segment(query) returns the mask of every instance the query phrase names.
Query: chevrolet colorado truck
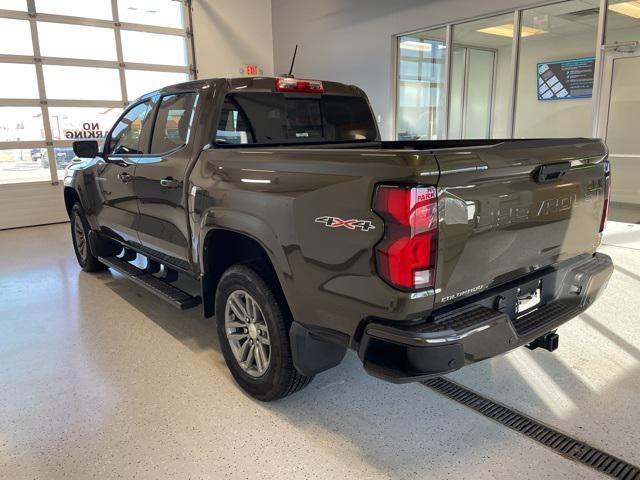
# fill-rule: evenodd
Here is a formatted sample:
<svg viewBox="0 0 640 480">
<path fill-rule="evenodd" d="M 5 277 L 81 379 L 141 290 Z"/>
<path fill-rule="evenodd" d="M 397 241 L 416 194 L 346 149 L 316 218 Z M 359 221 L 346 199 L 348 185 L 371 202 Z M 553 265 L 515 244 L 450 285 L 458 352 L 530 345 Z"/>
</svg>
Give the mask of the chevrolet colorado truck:
<svg viewBox="0 0 640 480">
<path fill-rule="evenodd" d="M 202 305 L 205 317 L 215 317 L 222 353 L 233 377 L 246 392 L 263 401 L 278 399 L 305 387 L 316 374 L 340 364 L 348 348 L 356 351 L 367 373 L 395 383 L 424 380 L 503 353 L 520 346 L 553 350 L 558 346 L 557 328 L 589 307 L 603 291 L 614 268 L 609 257 L 597 252 L 607 216 L 610 177 L 606 146 L 600 141 L 587 138 L 512 140 L 381 141 L 370 103 L 361 88 L 333 82 L 280 77 L 197 80 L 153 91 L 130 103 L 101 146 L 90 140 L 74 142 L 77 159 L 65 172 L 64 193 L 76 256 L 84 272 L 113 269 L 181 310 Z"/>
</svg>

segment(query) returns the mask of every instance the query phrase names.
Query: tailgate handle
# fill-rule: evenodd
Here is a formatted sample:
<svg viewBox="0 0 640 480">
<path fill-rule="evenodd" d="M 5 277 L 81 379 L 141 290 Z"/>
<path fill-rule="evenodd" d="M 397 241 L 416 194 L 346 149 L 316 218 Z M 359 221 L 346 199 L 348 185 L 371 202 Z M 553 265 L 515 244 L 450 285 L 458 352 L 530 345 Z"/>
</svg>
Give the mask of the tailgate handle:
<svg viewBox="0 0 640 480">
<path fill-rule="evenodd" d="M 560 180 L 566 173 L 571 167 L 571 162 L 562 162 L 560 163 L 550 164 L 544 165 L 540 167 L 534 171 L 534 180 L 538 183 L 545 183 L 554 182 Z"/>
</svg>

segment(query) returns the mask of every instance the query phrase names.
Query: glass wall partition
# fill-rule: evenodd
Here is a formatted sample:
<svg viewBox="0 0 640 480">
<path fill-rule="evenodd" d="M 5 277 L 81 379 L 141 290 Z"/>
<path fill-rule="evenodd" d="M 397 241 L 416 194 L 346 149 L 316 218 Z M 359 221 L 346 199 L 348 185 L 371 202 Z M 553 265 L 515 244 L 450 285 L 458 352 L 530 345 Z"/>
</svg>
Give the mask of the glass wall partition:
<svg viewBox="0 0 640 480">
<path fill-rule="evenodd" d="M 186 3 L 170 0 L 2 0 L 0 7 L 0 175 L 0 184 L 37 181 L 57 181 L 63 174 L 63 170 L 73 159 L 72 142 L 77 139 L 102 139 L 127 103 L 141 94 L 165 85 L 188 80 L 194 69 L 189 53 L 188 32 L 185 22 Z"/>
<path fill-rule="evenodd" d="M 637 139 L 638 110 L 640 106 L 640 49 L 637 45 L 640 41 L 640 1 L 628 1 L 610 0 L 608 5 L 605 38 L 606 48 L 602 63 L 603 71 L 601 86 L 601 95 L 599 127 L 598 134 L 605 139 L 608 146 L 613 188 L 611 198 L 612 202 L 640 205 L 640 146 Z"/>
<path fill-rule="evenodd" d="M 617 42 L 640 41 L 640 1 L 636 0 L 627 1 L 623 0 L 609 0 L 608 4 L 605 39 L 605 43 L 609 44 Z"/>
<path fill-rule="evenodd" d="M 600 0 L 568 0 L 451 25 L 452 32 L 450 72 L 444 71 L 447 47 L 445 35 L 447 26 L 398 36 L 396 139 L 439 139 L 448 130 L 448 138 L 560 137 L 593 135 L 595 105 L 593 88 L 598 86 L 597 56 L 599 11 Z M 608 6 L 607 42 L 640 39 L 640 0 L 627 1 L 611 0 Z M 418 65 L 425 62 L 431 63 L 431 77 L 425 76 Z M 448 118 L 448 129 L 444 129 L 442 124 L 444 118 Z M 449 85 L 443 85 L 448 77 Z"/>
<path fill-rule="evenodd" d="M 453 57 L 451 67 L 451 91 L 449 125 L 449 138 L 501 138 L 507 136 L 506 120 L 508 111 L 508 100 L 511 72 L 509 68 L 511 57 L 513 34 L 513 14 L 506 14 L 453 26 Z"/>
<path fill-rule="evenodd" d="M 591 136 L 594 119 L 592 93 L 594 78 L 599 8 L 599 0 L 573 0 L 526 10 L 522 14 L 514 136 L 518 138 Z"/>
<path fill-rule="evenodd" d="M 566 0 L 555 2 L 543 2 L 537 6 L 398 36 L 396 126 L 396 139 L 451 139 L 577 137 L 598 137 L 607 142 L 613 177 L 612 202 L 640 205 L 640 153 L 635 136 L 635 120 L 639 106 L 640 50 L 640 0 Z M 446 62 L 448 48 L 451 52 L 450 61 Z M 447 129 L 442 123 L 446 117 Z"/>
<path fill-rule="evenodd" d="M 413 35 L 399 37 L 398 46 L 398 86 L 396 127 L 397 125 L 397 138 L 401 140 L 433 140 L 443 138 L 446 99 L 444 87 L 445 79 L 446 45 L 445 46 L 446 29 L 442 28 Z"/>
</svg>

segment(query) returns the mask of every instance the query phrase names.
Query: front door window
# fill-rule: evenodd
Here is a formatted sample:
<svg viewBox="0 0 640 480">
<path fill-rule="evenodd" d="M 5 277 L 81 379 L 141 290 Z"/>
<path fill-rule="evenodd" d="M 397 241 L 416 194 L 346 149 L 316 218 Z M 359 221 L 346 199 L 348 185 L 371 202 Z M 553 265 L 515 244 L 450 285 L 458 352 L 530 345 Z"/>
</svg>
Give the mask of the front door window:
<svg viewBox="0 0 640 480">
<path fill-rule="evenodd" d="M 143 133 L 143 128 L 149 118 L 153 103 L 149 100 L 135 106 L 128 111 L 115 126 L 111 135 L 110 148 L 110 153 L 117 155 L 130 154 L 142 154 L 146 152 L 147 147 Z"/>
</svg>

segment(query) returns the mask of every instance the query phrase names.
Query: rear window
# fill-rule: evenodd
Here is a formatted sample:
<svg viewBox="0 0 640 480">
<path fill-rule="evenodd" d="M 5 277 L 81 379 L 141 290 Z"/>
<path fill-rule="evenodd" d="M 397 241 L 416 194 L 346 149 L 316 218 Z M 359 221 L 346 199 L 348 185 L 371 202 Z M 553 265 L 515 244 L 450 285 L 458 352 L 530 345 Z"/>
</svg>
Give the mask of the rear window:
<svg viewBox="0 0 640 480">
<path fill-rule="evenodd" d="M 369 106 L 363 98 L 353 96 L 268 93 L 244 93 L 242 94 L 231 94 L 226 97 L 217 129 L 215 140 L 216 145 L 269 144 L 277 144 L 319 142 L 346 142 L 371 141 L 376 139 L 377 133 Z"/>
</svg>

